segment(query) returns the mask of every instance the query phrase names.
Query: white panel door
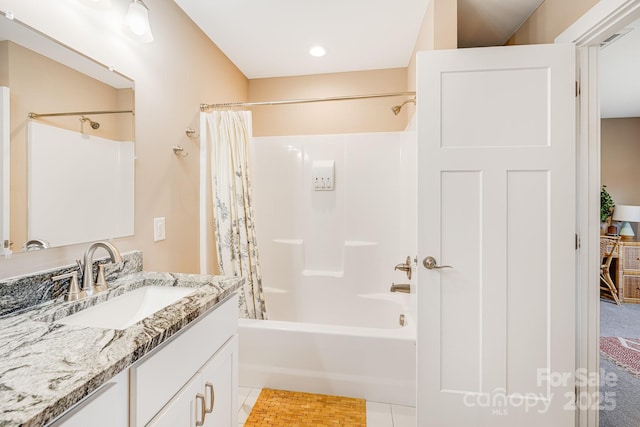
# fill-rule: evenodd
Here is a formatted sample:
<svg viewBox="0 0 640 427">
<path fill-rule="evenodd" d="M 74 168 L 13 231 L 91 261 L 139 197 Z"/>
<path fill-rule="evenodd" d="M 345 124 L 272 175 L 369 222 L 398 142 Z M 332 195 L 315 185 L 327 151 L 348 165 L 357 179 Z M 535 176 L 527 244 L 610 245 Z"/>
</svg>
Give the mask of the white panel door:
<svg viewBox="0 0 640 427">
<path fill-rule="evenodd" d="M 423 52 L 418 57 L 419 200 L 418 205 L 418 425 L 443 427 L 492 426 L 574 426 L 573 404 L 575 356 L 575 156 L 575 55 L 573 45 L 533 45 Z M 422 261 L 431 255 L 439 266 L 448 265 L 453 268 L 425 268 Z"/>
</svg>

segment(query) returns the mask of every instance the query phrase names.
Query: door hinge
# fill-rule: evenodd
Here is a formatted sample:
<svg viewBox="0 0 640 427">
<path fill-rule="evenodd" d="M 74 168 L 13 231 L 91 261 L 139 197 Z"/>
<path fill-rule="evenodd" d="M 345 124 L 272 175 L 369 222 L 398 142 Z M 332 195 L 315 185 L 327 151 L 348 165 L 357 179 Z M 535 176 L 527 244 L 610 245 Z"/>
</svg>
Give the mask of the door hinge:
<svg viewBox="0 0 640 427">
<path fill-rule="evenodd" d="M 580 86 L 578 81 L 575 81 L 575 95 L 577 98 L 580 94 Z"/>
<path fill-rule="evenodd" d="M 576 232 L 575 237 L 575 248 L 577 251 L 580 247 L 580 240 L 578 235 Z"/>
</svg>

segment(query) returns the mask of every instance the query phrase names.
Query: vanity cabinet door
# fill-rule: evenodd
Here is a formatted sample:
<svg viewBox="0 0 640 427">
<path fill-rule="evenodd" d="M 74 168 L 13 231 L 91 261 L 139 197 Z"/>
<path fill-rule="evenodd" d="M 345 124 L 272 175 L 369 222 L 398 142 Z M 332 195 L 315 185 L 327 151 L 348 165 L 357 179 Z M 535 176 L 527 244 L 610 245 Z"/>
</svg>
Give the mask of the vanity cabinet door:
<svg viewBox="0 0 640 427">
<path fill-rule="evenodd" d="M 238 356 L 238 340 L 235 335 L 218 353 L 203 366 L 201 373 L 205 396 L 206 406 L 206 415 L 204 427 L 233 426 L 237 426 L 237 410 L 238 406 L 237 402 L 238 396 L 237 388 Z"/>
<path fill-rule="evenodd" d="M 237 336 L 234 335 L 213 357 L 206 362 L 198 372 L 162 409 L 147 425 L 154 427 L 224 427 L 237 425 L 237 353 L 238 349 Z"/>
<path fill-rule="evenodd" d="M 147 425 L 150 427 L 191 427 L 204 424 L 198 424 L 198 422 L 203 422 L 205 417 L 204 406 L 205 402 L 202 387 L 202 383 L 201 374 L 198 373 L 180 390 Z"/>
<path fill-rule="evenodd" d="M 128 402 L 129 398 L 128 389 L 128 369 L 117 375 L 59 418 L 47 426 L 52 427 L 104 427 L 127 426 L 129 417 L 128 410 Z"/>
</svg>

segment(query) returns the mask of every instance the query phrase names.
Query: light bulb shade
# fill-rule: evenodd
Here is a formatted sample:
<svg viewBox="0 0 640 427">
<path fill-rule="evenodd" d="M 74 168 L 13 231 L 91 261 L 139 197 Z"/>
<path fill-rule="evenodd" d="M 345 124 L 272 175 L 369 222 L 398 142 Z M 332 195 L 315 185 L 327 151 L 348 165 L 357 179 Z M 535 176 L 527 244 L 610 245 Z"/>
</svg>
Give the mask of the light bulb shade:
<svg viewBox="0 0 640 427">
<path fill-rule="evenodd" d="M 616 205 L 614 211 L 612 219 L 615 221 L 634 222 L 640 222 L 640 206 L 624 205 Z"/>
<path fill-rule="evenodd" d="M 132 33 L 143 41 L 148 42 L 153 41 L 153 34 L 152 36 L 149 20 L 148 9 L 140 3 L 134 1 L 129 5 L 125 20 L 126 24 Z"/>
</svg>

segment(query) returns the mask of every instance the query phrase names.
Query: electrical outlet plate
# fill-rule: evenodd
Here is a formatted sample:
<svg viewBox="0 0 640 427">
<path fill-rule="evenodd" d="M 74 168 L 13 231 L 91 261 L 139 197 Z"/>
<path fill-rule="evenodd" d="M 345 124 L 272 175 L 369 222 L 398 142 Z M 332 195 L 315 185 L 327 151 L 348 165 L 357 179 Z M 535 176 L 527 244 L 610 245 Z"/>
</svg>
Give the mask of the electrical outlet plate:
<svg viewBox="0 0 640 427">
<path fill-rule="evenodd" d="M 165 240 L 166 236 L 165 225 L 165 217 L 160 217 L 158 218 L 154 218 L 154 241 L 158 241 Z"/>
</svg>

